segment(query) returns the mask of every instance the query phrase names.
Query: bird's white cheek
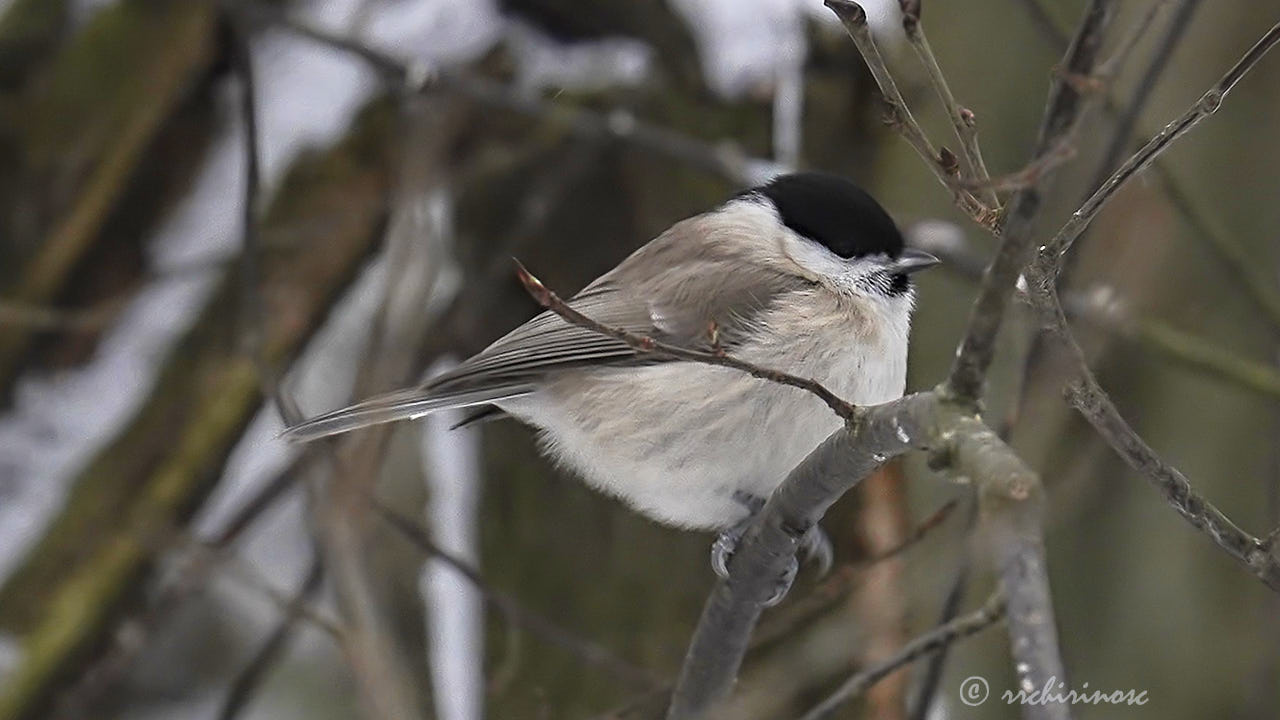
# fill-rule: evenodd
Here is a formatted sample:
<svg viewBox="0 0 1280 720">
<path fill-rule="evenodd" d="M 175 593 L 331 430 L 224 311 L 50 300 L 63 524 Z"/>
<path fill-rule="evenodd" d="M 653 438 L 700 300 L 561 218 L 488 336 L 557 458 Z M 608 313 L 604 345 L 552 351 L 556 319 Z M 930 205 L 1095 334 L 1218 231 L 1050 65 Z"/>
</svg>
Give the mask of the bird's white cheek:
<svg viewBox="0 0 1280 720">
<path fill-rule="evenodd" d="M 843 295 L 866 294 L 861 284 L 862 280 L 882 266 L 875 258 L 847 260 L 837 256 L 825 248 L 792 233 L 786 233 L 781 240 L 781 251 L 801 272 L 807 279 L 818 282 Z"/>
<path fill-rule="evenodd" d="M 846 263 L 816 244 L 787 232 L 780 238 L 781 252 L 806 275 L 807 279 L 818 281 L 838 278 L 847 274 L 849 269 Z"/>
</svg>

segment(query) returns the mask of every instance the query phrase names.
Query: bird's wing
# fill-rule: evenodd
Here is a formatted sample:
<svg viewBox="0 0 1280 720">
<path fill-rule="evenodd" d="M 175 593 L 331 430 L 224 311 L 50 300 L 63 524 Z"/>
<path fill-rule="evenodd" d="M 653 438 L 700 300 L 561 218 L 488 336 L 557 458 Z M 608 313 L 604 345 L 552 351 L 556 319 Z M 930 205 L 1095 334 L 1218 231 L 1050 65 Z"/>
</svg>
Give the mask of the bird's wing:
<svg viewBox="0 0 1280 720">
<path fill-rule="evenodd" d="M 682 347 L 706 350 L 714 346 L 731 349 L 778 294 L 798 287 L 806 282 L 790 275 L 750 268 L 726 252 L 690 251 L 691 243 L 680 243 L 685 221 L 659 237 L 568 301 L 568 305 L 601 324 Z M 307 421 L 286 431 L 286 438 L 305 441 L 379 423 L 416 417 L 438 409 L 482 405 L 531 393 L 546 374 L 587 366 L 626 365 L 667 361 L 657 354 L 639 354 L 624 342 L 572 324 L 550 311 L 541 313 L 452 370 L 417 388 L 390 393 Z M 661 266 L 665 271 L 656 277 L 648 269 Z"/>
</svg>

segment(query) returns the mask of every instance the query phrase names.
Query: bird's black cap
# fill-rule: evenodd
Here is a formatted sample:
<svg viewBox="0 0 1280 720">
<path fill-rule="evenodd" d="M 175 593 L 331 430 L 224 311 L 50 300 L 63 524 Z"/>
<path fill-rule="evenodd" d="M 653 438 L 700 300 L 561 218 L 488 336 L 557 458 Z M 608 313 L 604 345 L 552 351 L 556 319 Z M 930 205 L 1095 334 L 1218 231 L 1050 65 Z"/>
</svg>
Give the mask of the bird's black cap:
<svg viewBox="0 0 1280 720">
<path fill-rule="evenodd" d="M 904 247 L 903 237 L 893 220 L 874 198 L 851 182 L 836 175 L 812 172 L 782 175 L 750 192 L 768 198 L 776 208 L 784 224 L 795 232 L 824 246 L 842 258 L 881 254 L 897 259 Z"/>
</svg>

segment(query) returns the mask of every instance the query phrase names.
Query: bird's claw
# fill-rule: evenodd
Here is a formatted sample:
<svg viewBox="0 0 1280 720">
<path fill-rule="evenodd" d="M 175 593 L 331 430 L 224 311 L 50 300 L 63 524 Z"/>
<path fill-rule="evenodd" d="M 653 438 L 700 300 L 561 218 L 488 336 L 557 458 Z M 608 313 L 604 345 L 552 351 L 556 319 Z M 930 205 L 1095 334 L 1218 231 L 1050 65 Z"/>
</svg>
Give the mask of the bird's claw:
<svg viewBox="0 0 1280 720">
<path fill-rule="evenodd" d="M 754 518 L 758 505 L 750 515 L 721 533 L 711 546 L 711 566 L 716 575 L 723 580 L 729 577 L 728 564 Z M 829 538 L 821 528 L 815 525 L 807 531 L 800 541 L 798 552 L 806 561 L 813 561 L 817 564 L 820 576 L 826 576 L 833 564 L 833 546 Z M 779 603 L 786 595 L 798 574 L 799 562 L 796 557 L 792 557 L 786 570 L 779 579 L 773 595 L 764 603 L 765 607 L 771 607 Z"/>
<path fill-rule="evenodd" d="M 818 569 L 819 577 L 825 577 L 830 571 L 834 563 L 834 553 L 833 544 L 828 536 L 819 526 L 815 525 L 807 531 L 801 540 L 799 552 L 803 556 L 805 561 L 816 563 Z"/>
</svg>

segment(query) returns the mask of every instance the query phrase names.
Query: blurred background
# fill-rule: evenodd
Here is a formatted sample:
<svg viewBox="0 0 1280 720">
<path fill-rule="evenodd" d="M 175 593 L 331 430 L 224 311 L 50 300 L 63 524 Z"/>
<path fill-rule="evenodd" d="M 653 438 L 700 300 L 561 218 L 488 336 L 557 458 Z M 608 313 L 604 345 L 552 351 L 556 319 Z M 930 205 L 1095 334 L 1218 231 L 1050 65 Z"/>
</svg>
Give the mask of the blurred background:
<svg viewBox="0 0 1280 720">
<path fill-rule="evenodd" d="M 0 0 L 0 718 L 659 717 L 711 580 L 707 535 L 665 529 L 635 515 L 539 458 L 531 432 L 509 421 L 451 432 L 449 416 L 367 432 L 304 453 L 275 439 L 284 424 L 269 394 L 274 384 L 308 416 L 440 371 L 536 313 L 512 272 L 511 256 L 567 296 L 669 225 L 791 166 L 839 172 L 872 190 L 916 243 L 949 257 L 947 268 L 921 276 L 908 387 L 929 388 L 945 376 L 992 239 L 952 208 L 949 195 L 884 120 L 882 100 L 851 41 L 818 0 L 280 0 L 238 4 L 234 23 L 221 5 L 189 0 Z M 1077 247 L 1066 295 L 1095 366 L 1131 423 L 1246 530 L 1265 535 L 1280 519 L 1280 334 L 1280 91 L 1280 58 L 1267 58 L 1219 111 L 1122 192 Z M 1076 708 L 1081 717 L 1274 718 L 1280 705 L 1280 605 L 1267 590 L 1176 515 L 1063 405 L 1058 374 L 1032 350 L 1035 325 L 1022 307 L 1007 322 L 986 408 L 1049 486 L 1047 547 L 1060 632 L 1072 687 L 1148 691 L 1145 707 Z M 945 616 L 980 605 L 994 583 L 974 542 L 970 495 L 912 458 L 869 479 L 827 515 L 838 564 L 825 580 L 805 570 L 786 603 L 767 613 L 726 717 L 795 718 L 853 671 L 886 656 Z M 1280 15 L 1278 1 L 1124 0 L 1108 37 L 1112 54 L 1142 28 L 1075 139 L 1038 231 L 1046 238 L 1121 157 L 1195 101 Z M 1014 173 L 1027 161 L 1054 69 L 1085 4 L 1079 0 L 930 0 L 923 26 L 960 102 L 974 111 L 991 173 Z M 942 665 L 918 664 L 883 681 L 844 711 L 848 718 L 1015 718 L 1017 707 L 962 704 L 959 681 L 980 674 L 996 693 L 1015 686 L 1004 634 L 997 628 L 955 646 Z M 895 1 L 866 2 L 875 35 L 913 110 L 936 142 L 955 148 L 948 124 L 902 31 Z M 251 90 L 259 182 L 251 186 L 244 90 Z M 246 189 L 255 190 L 258 251 L 245 255 Z"/>
</svg>

